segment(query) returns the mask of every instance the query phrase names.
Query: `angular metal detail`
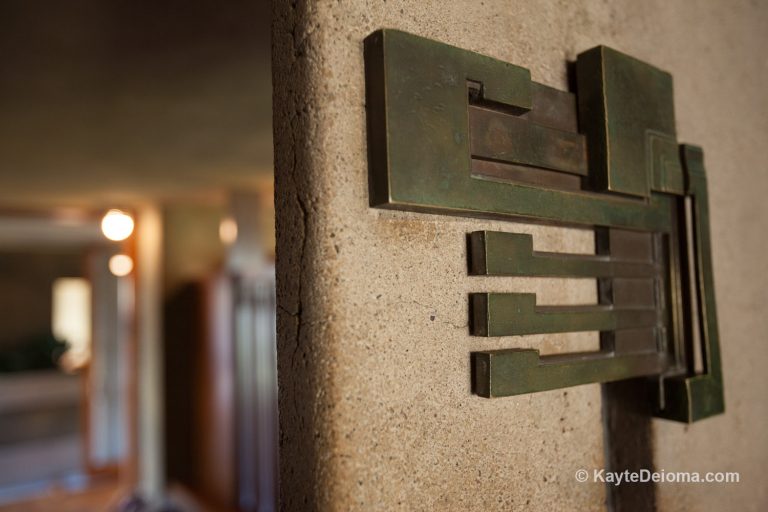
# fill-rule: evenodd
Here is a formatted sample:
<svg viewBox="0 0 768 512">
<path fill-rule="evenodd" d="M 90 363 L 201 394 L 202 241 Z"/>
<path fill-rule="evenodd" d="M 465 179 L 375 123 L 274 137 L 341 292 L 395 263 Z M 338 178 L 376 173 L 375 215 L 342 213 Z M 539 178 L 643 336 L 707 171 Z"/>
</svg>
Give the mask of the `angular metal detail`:
<svg viewBox="0 0 768 512">
<path fill-rule="evenodd" d="M 370 171 L 369 188 L 371 205 L 375 207 L 456 215 L 538 219 L 551 222 L 586 225 L 602 225 L 647 230 L 670 230 L 672 222 L 673 199 L 664 195 L 654 195 L 646 202 L 624 196 L 599 194 L 589 191 L 558 190 L 500 182 L 473 175 L 470 146 L 469 101 L 484 107 L 496 107 L 500 114 L 515 116 L 532 109 L 532 84 L 528 70 L 487 57 L 398 31 L 380 30 L 367 37 L 365 47 Z M 469 94 L 473 83 L 482 83 L 477 98 Z"/>
<path fill-rule="evenodd" d="M 579 134 L 532 123 L 519 117 L 496 113 L 490 110 L 470 106 L 468 110 L 471 137 L 470 142 L 472 157 L 484 160 L 512 163 L 581 175 L 587 175 L 585 136 Z"/>
<path fill-rule="evenodd" d="M 694 256 L 693 268 L 691 272 L 696 290 L 696 301 L 698 308 L 698 316 L 689 316 L 684 328 L 684 336 L 689 339 L 693 338 L 691 321 L 698 322 L 703 360 L 704 372 L 700 374 L 676 376 L 665 379 L 663 387 L 663 396 L 656 415 L 678 421 L 691 422 L 725 412 L 724 394 L 711 255 L 708 196 L 705 170 L 703 164 L 703 151 L 698 146 L 682 145 L 681 150 L 682 162 L 685 170 L 686 184 L 686 192 L 692 201 L 693 211 L 693 245 L 690 249 Z M 692 356 L 688 363 L 689 368 L 693 366 Z"/>
<path fill-rule="evenodd" d="M 576 277 L 597 277 L 653 278 L 659 275 L 661 269 L 655 262 L 646 260 L 628 259 L 599 254 L 595 255 L 534 252 L 533 247 L 533 237 L 528 234 L 486 231 L 470 233 L 470 274 L 475 275 L 502 276 Z"/>
<path fill-rule="evenodd" d="M 474 392 L 480 396 L 488 398 L 509 396 L 548 390 L 596 382 L 608 382 L 630 378 L 658 374 L 664 370 L 663 360 L 654 353 L 628 356 L 615 356 L 603 353 L 539 357 L 539 351 L 528 349 L 509 349 L 474 353 L 472 359 L 472 368 L 475 376 L 474 385 Z M 519 378 L 509 379 L 508 375 L 515 375 Z"/>
<path fill-rule="evenodd" d="M 682 192 L 682 171 L 676 153 L 676 143 L 672 79 L 671 75 L 650 65 L 604 46 L 598 46 L 579 55 L 577 61 L 577 74 L 580 129 L 588 138 L 590 167 L 593 172 L 593 183 L 599 189 L 648 198 L 652 186 L 663 185 L 662 191 Z"/>
<path fill-rule="evenodd" d="M 646 376 L 656 390 L 658 416 L 688 422 L 723 412 L 724 405 L 711 264 L 706 183 L 701 150 L 692 146 L 677 146 L 671 75 L 650 65 L 603 46 L 581 53 L 575 66 L 578 96 L 533 82 L 527 69 L 396 30 L 379 30 L 365 40 L 371 206 L 411 211 L 553 223 L 595 229 L 595 255 L 535 252 L 531 235 L 481 230 L 468 235 L 470 275 L 595 279 L 600 303 L 580 306 L 540 306 L 534 294 L 481 292 L 470 294 L 470 332 L 477 336 L 494 337 L 493 349 L 472 353 L 473 391 L 483 397 L 502 397 L 588 383 Z M 540 356 L 536 349 L 502 348 L 506 336 L 582 331 L 600 331 L 601 349 L 595 352 Z M 696 374 L 696 342 L 700 341 L 704 372 Z"/>
<path fill-rule="evenodd" d="M 657 311 L 654 307 L 620 309 L 609 305 L 583 306 L 536 306 L 536 294 L 524 293 L 475 293 L 470 295 L 470 303 L 472 334 L 480 336 L 505 336 L 586 331 L 613 331 L 625 329 L 652 328 L 657 326 Z"/>
</svg>

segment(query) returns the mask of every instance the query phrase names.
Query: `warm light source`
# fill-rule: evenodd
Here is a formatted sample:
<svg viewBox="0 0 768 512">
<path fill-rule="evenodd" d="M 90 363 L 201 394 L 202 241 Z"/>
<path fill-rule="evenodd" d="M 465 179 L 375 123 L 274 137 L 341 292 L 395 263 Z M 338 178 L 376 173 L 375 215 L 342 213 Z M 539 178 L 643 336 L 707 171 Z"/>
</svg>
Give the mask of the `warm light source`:
<svg viewBox="0 0 768 512">
<path fill-rule="evenodd" d="M 89 282 L 82 278 L 60 278 L 53 281 L 52 306 L 52 332 L 56 338 L 67 342 L 69 347 L 61 364 L 68 370 L 74 370 L 83 366 L 90 359 L 91 339 L 91 287 Z"/>
<path fill-rule="evenodd" d="M 133 231 L 134 227 L 134 222 L 132 217 L 125 212 L 117 209 L 110 209 L 104 216 L 101 223 L 101 229 L 106 238 L 113 241 L 122 241 L 129 237 Z"/>
<path fill-rule="evenodd" d="M 133 266 L 133 261 L 130 256 L 123 254 L 116 254 L 111 257 L 108 263 L 109 269 L 112 274 L 118 277 L 124 277 L 131 273 Z"/>
<path fill-rule="evenodd" d="M 230 245 L 234 243 L 237 239 L 238 233 L 238 227 L 236 222 L 232 217 L 227 217 L 222 219 L 219 226 L 219 232 L 220 240 L 226 245 Z"/>
</svg>

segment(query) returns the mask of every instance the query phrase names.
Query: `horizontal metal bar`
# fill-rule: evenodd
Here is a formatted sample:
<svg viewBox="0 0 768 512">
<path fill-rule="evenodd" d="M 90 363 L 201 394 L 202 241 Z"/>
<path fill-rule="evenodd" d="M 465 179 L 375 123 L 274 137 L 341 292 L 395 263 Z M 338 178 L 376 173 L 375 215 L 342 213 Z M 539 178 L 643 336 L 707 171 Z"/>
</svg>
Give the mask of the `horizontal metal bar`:
<svg viewBox="0 0 768 512">
<path fill-rule="evenodd" d="M 582 179 L 579 175 L 509 163 L 471 158 L 471 175 L 475 178 L 509 184 L 527 184 L 550 189 L 574 191 L 580 191 L 582 186 Z"/>
<path fill-rule="evenodd" d="M 471 311 L 471 334 L 479 336 L 502 336 L 587 331 L 612 331 L 620 329 L 631 329 L 657 326 L 659 313 L 653 308 L 618 308 L 600 305 L 588 306 L 536 306 L 536 294 L 526 293 L 474 293 L 470 295 Z"/>
<path fill-rule="evenodd" d="M 587 166 L 586 141 L 583 135 L 539 125 L 516 116 L 469 105 L 470 147 L 471 156 L 475 158 L 519 164 L 586 176 L 588 171 Z"/>
<path fill-rule="evenodd" d="M 651 328 L 641 328 L 639 329 L 627 329 L 605 333 L 601 338 L 601 348 L 604 350 L 609 349 L 615 353 L 623 355 L 630 354 L 654 352 L 659 352 L 659 334 L 657 329 Z"/>
<path fill-rule="evenodd" d="M 488 398 L 502 397 L 549 390 L 591 383 L 607 382 L 642 376 L 659 374 L 665 369 L 666 361 L 665 355 L 656 353 L 616 356 L 611 353 L 598 352 L 540 357 L 538 349 L 506 349 L 501 350 L 476 352 L 472 354 L 473 380 L 473 390 L 475 394 Z"/>
<path fill-rule="evenodd" d="M 531 81 L 531 90 L 532 106 L 530 111 L 523 113 L 519 117 L 540 125 L 560 130 L 578 133 L 577 97 L 574 93 L 564 91 Z"/>
<path fill-rule="evenodd" d="M 533 251 L 533 240 L 531 234 L 524 234 L 490 231 L 478 231 L 470 234 L 470 274 L 475 275 L 502 276 L 578 277 L 597 277 L 652 278 L 658 275 L 660 270 L 654 263 L 622 260 L 605 255 L 590 255 L 537 252 Z"/>
</svg>

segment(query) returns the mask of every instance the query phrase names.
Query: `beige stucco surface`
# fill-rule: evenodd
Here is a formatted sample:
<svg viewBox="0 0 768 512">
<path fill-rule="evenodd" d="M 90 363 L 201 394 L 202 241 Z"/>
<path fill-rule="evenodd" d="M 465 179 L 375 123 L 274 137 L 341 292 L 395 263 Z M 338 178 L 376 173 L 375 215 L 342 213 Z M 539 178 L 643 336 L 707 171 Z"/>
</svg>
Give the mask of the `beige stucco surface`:
<svg viewBox="0 0 768 512">
<path fill-rule="evenodd" d="M 282 507 L 287 510 L 604 510 L 606 491 L 601 484 L 575 482 L 574 471 L 604 467 L 600 387 L 591 385 L 500 400 L 483 400 L 470 394 L 469 353 L 479 349 L 534 346 L 545 352 L 590 348 L 598 342 L 594 334 L 492 339 L 472 338 L 467 329 L 467 293 L 474 291 L 535 291 L 545 303 L 583 303 L 596 300 L 592 283 L 557 280 L 486 279 L 466 276 L 465 233 L 475 229 L 494 229 L 532 233 L 538 250 L 585 252 L 592 250 L 591 232 L 371 209 L 368 201 L 362 40 L 381 27 L 401 29 L 528 67 L 535 81 L 566 89 L 566 61 L 596 44 L 607 44 L 670 71 L 674 75 L 679 140 L 703 145 L 709 172 L 715 275 L 726 381 L 727 415 L 688 427 L 659 421 L 654 424 L 657 468 L 681 471 L 741 471 L 739 485 L 661 485 L 657 493 L 661 510 L 718 510 L 737 503 L 740 510 L 763 510 L 768 504 L 763 468 L 768 452 L 766 389 L 768 385 L 767 315 L 768 271 L 766 238 L 768 175 L 763 154 L 768 131 L 766 34 L 768 30 L 768 5 L 757 2 L 571 1 L 341 1 L 335 2 L 275 2 L 274 49 L 278 304 L 278 357 L 280 394 Z"/>
</svg>

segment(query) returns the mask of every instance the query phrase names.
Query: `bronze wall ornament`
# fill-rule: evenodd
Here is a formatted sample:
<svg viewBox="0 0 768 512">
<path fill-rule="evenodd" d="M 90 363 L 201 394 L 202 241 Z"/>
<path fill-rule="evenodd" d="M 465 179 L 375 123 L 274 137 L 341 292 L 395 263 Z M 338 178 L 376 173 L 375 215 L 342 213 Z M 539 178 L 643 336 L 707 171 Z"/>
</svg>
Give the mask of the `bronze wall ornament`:
<svg viewBox="0 0 768 512">
<path fill-rule="evenodd" d="M 689 423 L 725 411 L 711 263 L 706 181 L 701 148 L 676 143 L 672 81 L 670 74 L 602 45 L 579 55 L 575 66 L 577 94 L 560 91 L 532 81 L 528 69 L 400 31 L 379 29 L 365 40 L 371 207 L 422 212 L 551 223 L 595 229 L 595 255 L 534 252 L 532 236 L 505 232 L 481 231 L 468 234 L 470 275 L 596 278 L 600 303 L 593 306 L 539 306 L 535 294 L 478 292 L 470 295 L 470 332 L 485 337 L 600 330 L 600 351 L 540 356 L 537 349 L 484 350 L 471 354 L 474 393 L 484 397 L 503 397 L 589 383 L 612 381 L 644 376 L 653 385 L 657 416 Z M 697 345 L 703 370 L 696 370 Z"/>
</svg>

